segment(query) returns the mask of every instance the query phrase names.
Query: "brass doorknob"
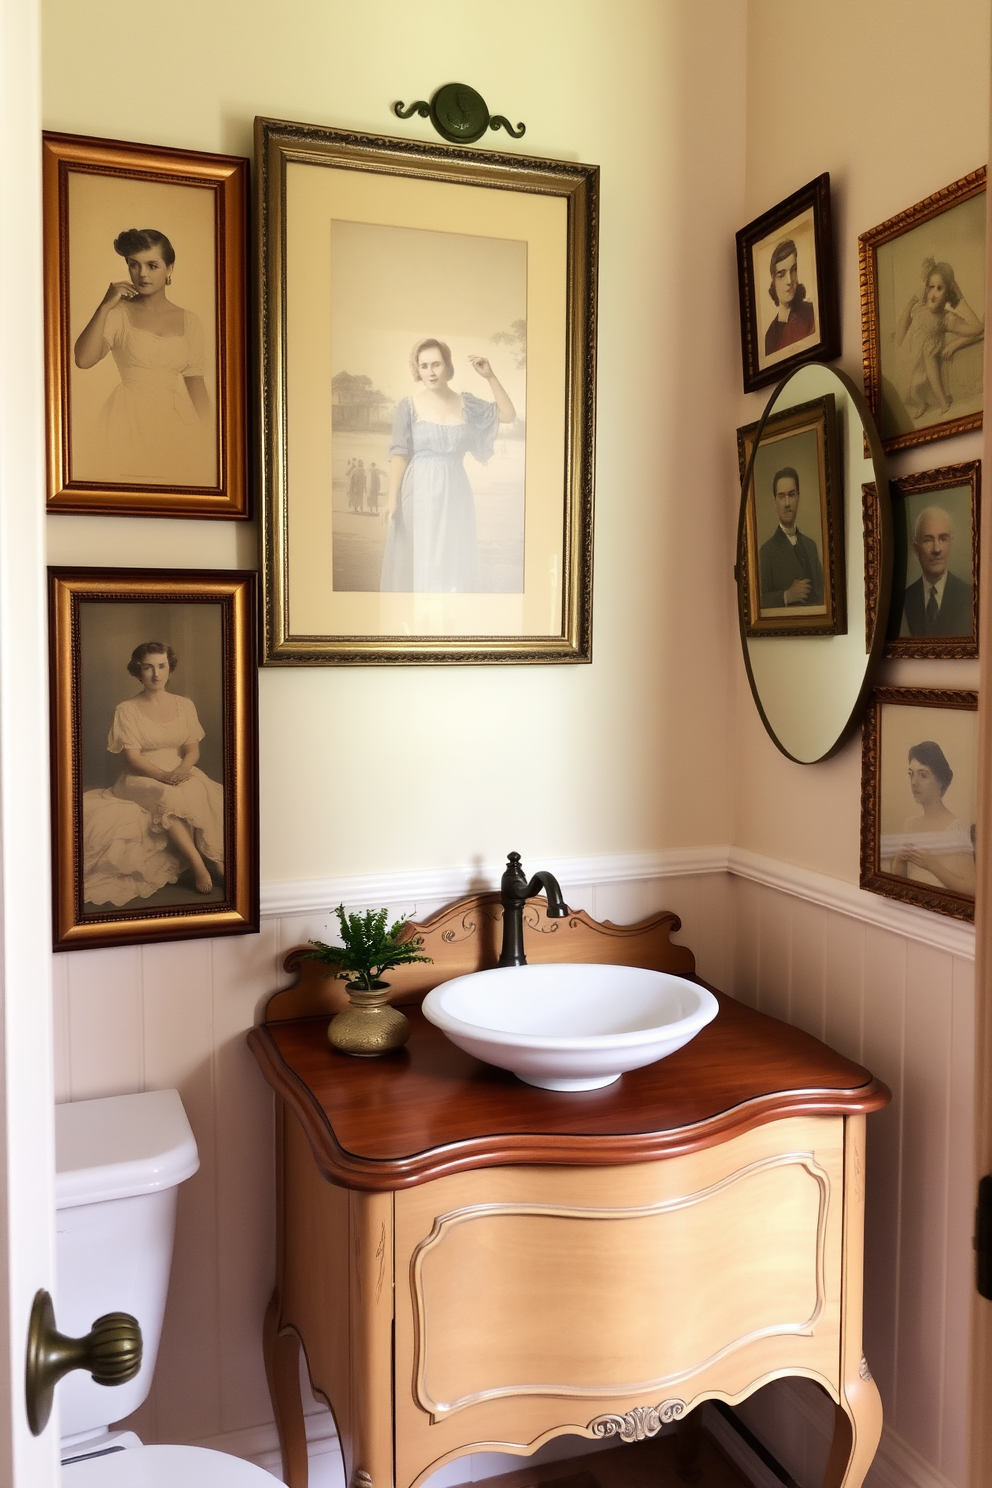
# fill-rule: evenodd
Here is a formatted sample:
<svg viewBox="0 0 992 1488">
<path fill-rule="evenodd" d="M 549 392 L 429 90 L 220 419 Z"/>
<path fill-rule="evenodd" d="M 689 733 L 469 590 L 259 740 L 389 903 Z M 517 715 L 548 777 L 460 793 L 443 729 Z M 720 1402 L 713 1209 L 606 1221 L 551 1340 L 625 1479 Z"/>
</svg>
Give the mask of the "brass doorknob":
<svg viewBox="0 0 992 1488">
<path fill-rule="evenodd" d="M 110 1386 L 126 1383 L 139 1373 L 142 1357 L 142 1338 L 139 1324 L 133 1316 L 120 1312 L 106 1314 L 95 1321 L 89 1334 L 76 1340 L 60 1334 L 56 1329 L 52 1299 L 47 1291 L 39 1290 L 35 1296 L 29 1324 L 25 1381 L 28 1420 L 32 1433 L 37 1436 L 45 1429 L 51 1413 L 55 1386 L 63 1376 L 77 1369 L 87 1369 L 97 1383 Z"/>
</svg>

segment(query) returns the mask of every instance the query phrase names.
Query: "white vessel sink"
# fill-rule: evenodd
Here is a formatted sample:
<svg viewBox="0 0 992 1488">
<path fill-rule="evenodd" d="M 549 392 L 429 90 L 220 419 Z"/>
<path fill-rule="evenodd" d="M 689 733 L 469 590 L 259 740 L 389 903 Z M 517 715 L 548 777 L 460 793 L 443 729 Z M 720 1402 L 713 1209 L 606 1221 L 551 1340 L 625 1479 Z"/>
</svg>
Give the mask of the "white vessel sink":
<svg viewBox="0 0 992 1488">
<path fill-rule="evenodd" d="M 685 1045 L 718 1014 L 718 1002 L 707 989 L 681 977 L 645 969 L 610 965 L 558 963 L 486 970 L 443 982 L 426 995 L 422 1010 L 458 1047 L 486 1062 L 511 1070 L 524 1083 L 555 1091 L 588 1091 L 611 1084 L 624 1072 L 660 1060 Z"/>
</svg>

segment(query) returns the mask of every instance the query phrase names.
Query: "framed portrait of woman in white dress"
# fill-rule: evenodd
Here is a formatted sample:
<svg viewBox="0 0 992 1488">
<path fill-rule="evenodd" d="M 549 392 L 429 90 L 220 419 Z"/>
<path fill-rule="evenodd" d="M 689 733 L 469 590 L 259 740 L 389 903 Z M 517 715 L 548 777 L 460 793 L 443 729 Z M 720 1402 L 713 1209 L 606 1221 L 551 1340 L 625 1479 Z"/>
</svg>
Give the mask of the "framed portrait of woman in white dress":
<svg viewBox="0 0 992 1488">
<path fill-rule="evenodd" d="M 976 884 L 976 831 L 978 783 L 978 694 L 970 690 L 881 687 L 874 689 L 863 724 L 862 769 L 861 888 L 958 919 L 974 920 Z"/>
<path fill-rule="evenodd" d="M 43 141 L 49 511 L 188 517 L 247 517 L 245 351 L 246 298 L 247 160 L 59 134 L 45 134 Z"/>
<path fill-rule="evenodd" d="M 258 927 L 257 759 L 254 574 L 239 572 L 50 569 L 54 920 L 54 945 L 59 950 L 250 932 Z"/>
<path fill-rule="evenodd" d="M 288 665 L 584 662 L 591 659 L 593 457 L 598 167 L 260 119 L 255 121 L 260 315 L 264 663 Z"/>
</svg>

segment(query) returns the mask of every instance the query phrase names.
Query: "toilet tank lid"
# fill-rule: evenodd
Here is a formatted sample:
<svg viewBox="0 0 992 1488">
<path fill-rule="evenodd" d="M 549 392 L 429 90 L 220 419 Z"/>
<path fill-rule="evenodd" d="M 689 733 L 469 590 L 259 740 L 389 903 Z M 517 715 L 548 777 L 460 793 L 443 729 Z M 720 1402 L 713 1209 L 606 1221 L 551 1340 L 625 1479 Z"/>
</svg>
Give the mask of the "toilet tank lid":
<svg viewBox="0 0 992 1488">
<path fill-rule="evenodd" d="M 162 1090 L 56 1105 L 56 1209 L 60 1209 L 147 1193 L 175 1186 L 197 1172 L 199 1161 L 195 1140 L 177 1090 Z"/>
</svg>

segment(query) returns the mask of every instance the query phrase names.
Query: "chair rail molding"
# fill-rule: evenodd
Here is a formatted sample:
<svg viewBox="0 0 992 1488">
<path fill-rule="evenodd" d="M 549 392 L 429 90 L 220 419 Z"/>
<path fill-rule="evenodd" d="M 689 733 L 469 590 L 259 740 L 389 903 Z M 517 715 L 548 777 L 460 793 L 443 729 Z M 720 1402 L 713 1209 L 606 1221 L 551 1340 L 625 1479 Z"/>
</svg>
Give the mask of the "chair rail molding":
<svg viewBox="0 0 992 1488">
<path fill-rule="evenodd" d="M 747 880 L 966 959 L 974 960 L 974 926 L 869 893 L 854 884 L 734 846 L 715 844 L 655 851 L 553 859 L 539 852 L 527 853 L 555 874 L 568 894 L 568 885 L 585 886 L 640 882 L 721 874 Z M 274 882 L 261 885 L 261 912 L 264 919 L 296 914 L 325 913 L 341 902 L 347 906 L 444 904 L 468 893 L 498 889 L 502 865 L 477 863 L 469 866 L 407 870 L 292 882 Z"/>
</svg>

